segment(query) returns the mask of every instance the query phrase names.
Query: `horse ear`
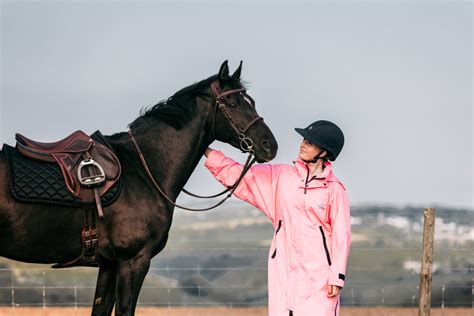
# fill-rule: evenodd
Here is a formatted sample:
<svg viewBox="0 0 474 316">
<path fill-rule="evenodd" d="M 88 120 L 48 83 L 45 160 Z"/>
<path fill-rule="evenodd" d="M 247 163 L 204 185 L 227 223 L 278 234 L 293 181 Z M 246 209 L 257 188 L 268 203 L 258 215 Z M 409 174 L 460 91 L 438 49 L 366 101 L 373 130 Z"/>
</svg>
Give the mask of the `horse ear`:
<svg viewBox="0 0 474 316">
<path fill-rule="evenodd" d="M 236 69 L 231 78 L 234 80 L 239 80 L 241 75 L 242 65 L 243 61 L 241 59 L 239 67 Z"/>
<path fill-rule="evenodd" d="M 228 80 L 229 78 L 229 73 L 228 60 L 224 61 L 220 68 L 218 75 L 218 77 L 219 81 Z"/>
</svg>

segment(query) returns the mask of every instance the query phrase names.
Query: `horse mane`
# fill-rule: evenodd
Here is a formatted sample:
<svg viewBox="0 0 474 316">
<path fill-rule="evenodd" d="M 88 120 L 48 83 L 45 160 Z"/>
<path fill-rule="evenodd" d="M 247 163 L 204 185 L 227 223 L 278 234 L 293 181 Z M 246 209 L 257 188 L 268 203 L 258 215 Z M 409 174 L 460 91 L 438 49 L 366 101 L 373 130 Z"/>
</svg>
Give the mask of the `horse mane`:
<svg viewBox="0 0 474 316">
<path fill-rule="evenodd" d="M 129 128 L 133 129 L 136 127 L 152 118 L 155 118 L 163 122 L 172 126 L 178 131 L 188 124 L 191 119 L 196 115 L 196 97 L 209 97 L 207 90 L 212 82 L 219 79 L 217 74 L 210 77 L 186 87 L 178 91 L 166 100 L 161 101 L 155 105 L 150 107 L 144 108 L 140 111 L 140 116 L 131 123 L 129 124 Z M 229 85 L 233 88 L 238 88 L 243 87 L 243 83 L 238 79 L 229 78 L 229 80 L 224 84 Z"/>
</svg>

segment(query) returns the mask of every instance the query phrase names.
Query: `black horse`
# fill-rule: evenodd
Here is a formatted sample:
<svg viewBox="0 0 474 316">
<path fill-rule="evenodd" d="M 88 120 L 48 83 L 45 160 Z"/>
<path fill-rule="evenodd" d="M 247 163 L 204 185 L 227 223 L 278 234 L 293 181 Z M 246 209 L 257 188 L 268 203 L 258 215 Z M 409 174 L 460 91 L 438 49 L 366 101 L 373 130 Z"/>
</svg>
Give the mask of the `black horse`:
<svg viewBox="0 0 474 316">
<path fill-rule="evenodd" d="M 175 201 L 200 160 L 206 148 L 215 140 L 228 143 L 237 148 L 241 148 L 241 142 L 234 128 L 247 129 L 246 136 L 253 140 L 256 162 L 271 161 L 276 155 L 277 143 L 269 128 L 259 117 L 247 95 L 243 93 L 233 93 L 222 96 L 222 102 L 218 102 L 211 86 L 217 87 L 221 93 L 242 88 L 240 77 L 242 63 L 230 77 L 227 61 L 222 64 L 218 74 L 182 89 L 167 100 L 148 109 L 129 125 L 153 176 L 171 200 Z M 97 221 L 99 240 L 97 255 L 99 270 L 92 315 L 110 315 L 115 304 L 115 315 L 134 315 L 137 300 L 144 279 L 149 269 L 151 259 L 165 247 L 172 220 L 174 206 L 159 193 L 144 168 L 129 134 L 122 132 L 105 137 L 121 162 L 122 170 L 122 190 L 118 199 L 112 204 L 104 208 L 105 217 Z M 69 208 L 52 205 L 22 203 L 15 200 L 9 190 L 8 175 L 5 153 L 0 151 L 0 256 L 24 262 L 45 263 L 67 262 L 76 258 L 81 251 L 81 233 L 83 226 L 83 213 L 81 208 Z M 223 104 L 232 118 L 231 123 L 225 113 L 216 109 L 217 103 Z"/>
</svg>

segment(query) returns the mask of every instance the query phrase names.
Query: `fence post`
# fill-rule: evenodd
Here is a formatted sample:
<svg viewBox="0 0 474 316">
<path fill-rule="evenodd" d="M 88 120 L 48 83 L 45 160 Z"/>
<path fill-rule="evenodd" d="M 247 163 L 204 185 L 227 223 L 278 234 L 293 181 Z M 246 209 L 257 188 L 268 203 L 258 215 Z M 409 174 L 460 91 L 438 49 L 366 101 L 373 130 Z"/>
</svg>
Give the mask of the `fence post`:
<svg viewBox="0 0 474 316">
<path fill-rule="evenodd" d="M 431 296 L 432 267 L 433 261 L 433 247 L 434 235 L 435 213 L 435 208 L 425 208 L 424 213 L 423 245 L 422 263 L 421 264 L 419 294 L 419 316 L 430 316 Z"/>
</svg>

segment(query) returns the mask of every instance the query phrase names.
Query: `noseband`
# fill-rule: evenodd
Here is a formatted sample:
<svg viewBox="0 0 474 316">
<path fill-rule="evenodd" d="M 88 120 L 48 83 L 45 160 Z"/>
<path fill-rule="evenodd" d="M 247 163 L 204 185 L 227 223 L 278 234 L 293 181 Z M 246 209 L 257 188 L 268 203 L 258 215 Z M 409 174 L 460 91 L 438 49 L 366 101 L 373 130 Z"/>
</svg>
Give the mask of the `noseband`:
<svg viewBox="0 0 474 316">
<path fill-rule="evenodd" d="M 183 188 L 182 191 L 191 196 L 199 198 L 212 198 L 217 197 L 229 191 L 230 191 L 227 196 L 215 205 L 207 208 L 198 209 L 181 206 L 175 203 L 168 197 L 155 180 L 149 169 L 145 159 L 135 138 L 131 130 L 128 131 L 131 139 L 139 155 L 142 164 L 148 176 L 156 188 L 165 198 L 169 202 L 176 207 L 186 210 L 193 211 L 206 211 L 217 207 L 227 200 L 234 192 L 246 173 L 257 159 L 254 157 L 253 141 L 244 134 L 250 129 L 250 127 L 263 118 L 258 116 L 251 121 L 242 129 L 239 128 L 232 118 L 232 116 L 223 99 L 225 97 L 234 94 L 239 93 L 247 99 L 248 99 L 253 107 L 255 106 L 254 100 L 247 94 L 245 89 L 241 88 L 225 91 L 220 93 L 219 90 L 218 81 L 214 81 L 211 85 L 211 90 L 216 101 L 214 106 L 211 133 L 213 139 L 215 139 L 215 124 L 217 108 L 221 110 L 227 121 L 236 134 L 240 142 L 240 145 L 242 152 L 248 152 L 249 154 L 240 176 L 233 185 L 227 187 L 227 189 L 217 194 L 209 196 L 201 196 L 192 193 Z"/>
</svg>

